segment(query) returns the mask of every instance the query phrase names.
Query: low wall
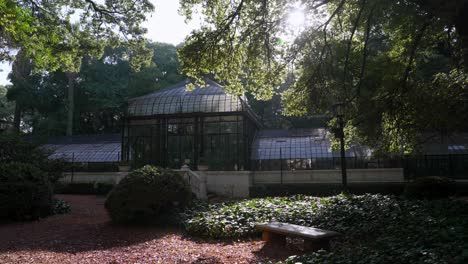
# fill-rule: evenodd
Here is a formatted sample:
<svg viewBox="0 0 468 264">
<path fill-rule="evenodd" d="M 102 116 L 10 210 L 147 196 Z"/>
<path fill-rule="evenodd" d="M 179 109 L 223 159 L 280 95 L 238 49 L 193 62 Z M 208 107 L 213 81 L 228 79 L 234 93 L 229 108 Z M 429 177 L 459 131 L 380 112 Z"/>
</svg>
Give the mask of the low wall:
<svg viewBox="0 0 468 264">
<path fill-rule="evenodd" d="M 337 184 L 341 183 L 341 170 L 298 170 L 294 171 L 256 171 L 197 171 L 206 178 L 206 185 L 207 191 L 231 198 L 245 198 L 250 196 L 249 192 L 249 188 L 255 184 L 280 184 L 282 179 L 282 184 L 305 184 L 324 183 Z M 403 168 L 393 168 L 391 169 L 347 169 L 348 182 L 353 183 L 399 183 L 404 182 Z M 73 176 L 73 182 L 78 183 L 92 183 L 96 182 L 105 183 L 117 183 L 129 172 L 75 172 Z M 71 173 L 65 173 L 65 177 L 61 178 L 61 182 L 67 183 L 71 183 Z"/>
<path fill-rule="evenodd" d="M 203 175 L 206 177 L 207 191 L 220 195 L 231 198 L 244 198 L 249 197 L 249 187 L 251 186 L 251 182 L 252 172 L 250 171 L 198 171 L 198 173 Z"/>
<path fill-rule="evenodd" d="M 342 179 L 341 170 L 301 170 L 289 171 L 279 171 L 255 171 L 252 177 L 252 182 L 255 184 L 271 184 L 282 183 L 286 184 L 291 183 L 341 183 Z M 403 168 L 383 168 L 379 169 L 347 169 L 347 176 L 348 182 L 353 182 L 357 183 L 361 182 L 368 183 L 387 183 L 404 182 L 404 177 Z"/>
<path fill-rule="evenodd" d="M 255 184 L 280 184 L 282 175 L 282 184 L 312 184 L 317 183 L 340 184 L 342 180 L 341 175 L 341 170 L 303 170 L 289 171 L 279 171 L 199 171 L 198 173 L 205 175 L 207 183 L 207 191 L 228 197 L 237 198 L 242 198 L 249 197 L 249 188 Z M 383 169 L 347 169 L 348 182 L 353 183 L 399 183 L 404 182 L 403 168 L 387 168 Z"/>
<path fill-rule="evenodd" d="M 60 182 L 67 183 L 92 183 L 96 182 L 101 183 L 108 183 L 117 184 L 122 178 L 128 174 L 128 172 L 74 172 L 72 178 L 72 173 L 66 172 L 68 173 L 64 173 L 64 177 L 60 178 Z"/>
</svg>

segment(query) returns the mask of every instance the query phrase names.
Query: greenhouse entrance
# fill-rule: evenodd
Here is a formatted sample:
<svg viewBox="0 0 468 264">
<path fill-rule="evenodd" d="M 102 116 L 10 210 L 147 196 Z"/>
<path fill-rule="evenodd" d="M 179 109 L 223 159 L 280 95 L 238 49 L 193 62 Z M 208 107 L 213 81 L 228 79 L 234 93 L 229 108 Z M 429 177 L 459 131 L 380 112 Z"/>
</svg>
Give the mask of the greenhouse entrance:
<svg viewBox="0 0 468 264">
<path fill-rule="evenodd" d="M 256 131 L 260 125 L 243 96 L 235 96 L 226 94 L 221 86 L 210 80 L 206 80 L 207 86 L 202 88 L 198 87 L 191 91 L 186 91 L 186 81 L 164 90 L 130 100 L 123 135 L 122 160 L 128 161 L 134 169 L 149 164 L 172 168 L 179 168 L 186 163 L 194 170 L 205 166 L 210 170 L 244 170 L 249 168 L 250 152 L 250 147 Z"/>
</svg>

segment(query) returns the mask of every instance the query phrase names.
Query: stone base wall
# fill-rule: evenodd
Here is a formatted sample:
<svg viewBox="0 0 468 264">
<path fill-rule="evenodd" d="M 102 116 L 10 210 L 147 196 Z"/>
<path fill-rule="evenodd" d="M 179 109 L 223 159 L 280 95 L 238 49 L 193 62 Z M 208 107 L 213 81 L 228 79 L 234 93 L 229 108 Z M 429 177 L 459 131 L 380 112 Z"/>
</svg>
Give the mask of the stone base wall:
<svg viewBox="0 0 468 264">
<path fill-rule="evenodd" d="M 74 172 L 72 177 L 72 173 L 68 172 L 64 173 L 64 177 L 60 179 L 60 182 L 67 183 L 96 183 L 94 182 L 102 183 L 106 183 L 117 184 L 122 178 L 128 174 L 128 172 Z"/>
<path fill-rule="evenodd" d="M 226 197 L 231 198 L 244 198 L 249 197 L 249 187 L 251 186 L 252 172 L 250 171 L 198 171 L 199 174 L 203 174 L 206 178 L 207 191 L 213 193 Z"/>
<path fill-rule="evenodd" d="M 337 184 L 341 183 L 341 170 L 303 170 L 289 171 L 208 171 L 198 172 L 206 176 L 207 186 L 207 191 L 231 198 L 242 198 L 249 197 L 249 188 L 255 184 L 311 184 L 318 183 L 325 184 L 329 183 Z M 387 169 L 351 169 L 347 170 L 348 182 L 353 183 L 399 183 L 404 182 L 403 168 L 391 168 Z"/>
<path fill-rule="evenodd" d="M 249 197 L 249 188 L 255 184 L 290 184 L 312 184 L 317 183 L 324 184 L 331 183 L 336 184 L 341 183 L 341 170 L 299 170 L 295 171 L 200 171 L 196 172 L 206 177 L 206 191 L 230 198 L 245 198 Z M 353 183 L 399 183 L 404 182 L 403 168 L 393 168 L 389 169 L 351 169 L 347 170 L 348 182 Z M 92 183 L 97 182 L 117 184 L 129 172 L 75 172 L 73 178 L 73 182 L 78 183 Z M 66 184 L 71 182 L 71 173 L 65 173 L 65 177 L 60 180 Z"/>
</svg>

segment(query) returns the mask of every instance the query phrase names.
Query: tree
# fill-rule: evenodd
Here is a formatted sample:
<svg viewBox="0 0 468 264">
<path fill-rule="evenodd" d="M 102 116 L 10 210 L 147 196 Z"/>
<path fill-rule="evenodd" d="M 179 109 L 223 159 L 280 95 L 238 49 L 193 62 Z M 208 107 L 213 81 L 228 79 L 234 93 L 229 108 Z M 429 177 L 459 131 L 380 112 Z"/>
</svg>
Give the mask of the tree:
<svg viewBox="0 0 468 264">
<path fill-rule="evenodd" d="M 2 17 L 0 24 L 0 60 L 11 59 L 10 49 L 19 48 L 23 52 L 22 56 L 31 59 L 30 63 L 35 71 L 54 71 L 59 69 L 68 72 L 68 97 L 67 134 L 71 135 L 73 131 L 74 91 L 74 77 L 80 68 L 82 57 L 87 56 L 100 57 L 106 44 L 116 46 L 125 43 L 131 47 L 132 57 L 132 67 L 137 70 L 151 57 L 150 51 L 145 48 L 145 41 L 143 37 L 146 30 L 140 26 L 145 19 L 146 13 L 152 11 L 153 7 L 149 0 L 128 0 L 106 1 L 102 4 L 93 0 L 67 1 L 58 0 L 54 1 L 28 0 L 17 1 L 5 0 L 0 5 L 0 13 Z"/>
<path fill-rule="evenodd" d="M 340 101 L 346 104 L 346 132 L 348 140 L 352 138 L 378 147 L 385 153 L 410 153 L 422 142 L 426 131 L 439 131 L 444 134 L 467 129 L 467 117 L 450 118 L 454 113 L 468 111 L 466 103 L 468 77 L 466 73 L 467 35 L 466 23 L 462 23 L 468 11 L 467 1 L 400 1 L 334 0 L 312 1 L 251 1 L 247 0 L 227 1 L 183 0 L 181 9 L 189 19 L 196 4 L 200 5 L 205 18 L 205 27 L 192 33 L 179 53 L 183 71 L 198 82 L 203 83 L 201 77 L 208 74 L 227 84 L 225 88 L 234 93 L 251 92 L 258 98 L 267 99 L 278 93 L 278 89 L 287 76 L 293 76 L 294 81 L 290 88 L 282 93 L 282 102 L 286 115 L 309 115 L 326 112 L 332 104 Z M 298 9 L 303 9 L 308 22 L 298 34 L 292 36 L 287 15 Z"/>
<path fill-rule="evenodd" d="M 7 100 L 6 95 L 8 90 L 8 86 L 0 85 L 0 121 L 12 121 L 12 118 L 14 109 L 14 105 L 10 102 Z"/>
<path fill-rule="evenodd" d="M 123 0 L 107 1 L 81 0 L 77 1 L 67 0 L 54 0 L 50 1 L 36 0 L 5 0 L 0 3 L 0 14 L 2 18 L 0 22 L 0 60 L 12 60 L 11 49 L 20 48 L 24 51 L 27 57 L 31 58 L 36 70 L 54 71 L 60 68 L 66 71 L 75 71 L 79 69 L 81 60 L 84 55 L 99 56 L 106 45 L 118 45 L 123 42 L 128 43 L 139 56 L 134 56 L 134 65 L 141 65 L 141 60 L 146 60 L 143 34 L 147 31 L 139 25 L 145 20 L 145 15 L 153 10 L 152 4 L 147 0 Z"/>
<path fill-rule="evenodd" d="M 121 132 L 120 122 L 124 114 L 126 104 L 128 99 L 150 93 L 182 81 L 185 77 L 179 73 L 179 63 L 177 59 L 176 47 L 170 44 L 158 43 L 148 43 L 147 48 L 151 50 L 153 55 L 148 66 L 144 66 L 137 72 L 132 71 L 129 60 L 126 55 L 127 51 L 127 47 L 119 47 L 117 48 L 107 47 L 101 59 L 91 58 L 87 58 L 83 64 L 78 79 L 80 80 L 77 85 L 81 93 L 78 93 L 79 106 L 79 127 L 78 132 L 83 133 L 112 132 Z"/>
<path fill-rule="evenodd" d="M 121 120 L 124 114 L 126 103 L 129 98 L 140 96 L 182 81 L 185 77 L 179 73 L 179 64 L 177 58 L 175 46 L 161 43 L 148 43 L 147 47 L 153 55 L 149 66 L 144 66 L 136 73 L 132 68 L 127 46 L 114 47 L 107 46 L 101 58 L 91 57 L 84 57 L 80 70 L 74 78 L 74 90 L 73 132 L 77 134 L 112 133 L 117 133 L 121 131 Z M 58 71 L 43 73 L 32 73 L 30 63 L 25 74 L 26 78 L 18 80 L 18 75 L 11 74 L 13 85 L 8 91 L 8 98 L 21 103 L 22 123 L 28 128 L 31 133 L 38 135 L 65 135 L 66 131 L 69 111 L 69 80 L 66 72 Z M 20 61 L 16 60 L 15 65 Z"/>
</svg>

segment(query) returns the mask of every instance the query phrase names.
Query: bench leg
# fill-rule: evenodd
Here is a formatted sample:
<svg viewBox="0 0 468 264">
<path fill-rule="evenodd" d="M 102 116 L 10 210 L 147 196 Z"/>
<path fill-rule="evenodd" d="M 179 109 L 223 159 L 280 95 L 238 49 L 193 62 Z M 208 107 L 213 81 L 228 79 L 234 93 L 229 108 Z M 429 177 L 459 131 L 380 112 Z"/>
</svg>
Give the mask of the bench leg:
<svg viewBox="0 0 468 264">
<path fill-rule="evenodd" d="M 285 246 L 286 244 L 286 237 L 283 235 L 272 233 L 267 231 L 263 231 L 262 236 L 262 240 L 267 242 L 268 244 L 272 244 L 280 246 Z"/>
<path fill-rule="evenodd" d="M 328 239 L 316 240 L 314 240 L 304 239 L 304 251 L 315 251 L 321 249 L 329 250 L 330 248 L 330 243 Z"/>
</svg>

